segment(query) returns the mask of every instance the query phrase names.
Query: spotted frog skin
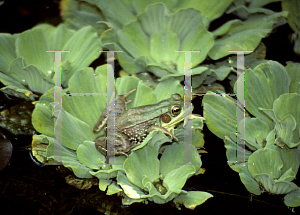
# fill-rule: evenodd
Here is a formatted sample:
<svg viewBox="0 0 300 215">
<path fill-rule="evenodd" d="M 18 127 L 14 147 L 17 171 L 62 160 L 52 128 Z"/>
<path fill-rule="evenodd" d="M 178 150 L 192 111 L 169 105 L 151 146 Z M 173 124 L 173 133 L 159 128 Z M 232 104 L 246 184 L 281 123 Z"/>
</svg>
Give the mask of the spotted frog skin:
<svg viewBox="0 0 300 215">
<path fill-rule="evenodd" d="M 163 100 L 155 104 L 148 105 L 132 108 L 127 110 L 125 105 L 133 100 L 126 101 L 126 97 L 137 89 L 134 89 L 125 94 L 117 96 L 115 104 L 115 129 L 114 136 L 107 135 L 107 138 L 115 138 L 114 147 L 115 155 L 127 155 L 128 152 L 135 147 L 141 144 L 149 133 L 154 130 L 159 130 L 173 139 L 178 140 L 170 131 L 174 128 L 174 126 L 184 120 L 184 102 L 179 94 L 174 94 L 168 99 Z M 107 148 L 107 140 L 105 136 L 96 138 L 95 142 L 95 146 L 99 152 L 106 156 Z M 107 118 L 106 117 L 106 110 L 105 108 L 94 128 L 94 132 L 97 133 L 106 125 Z M 112 117 L 114 113 L 112 110 L 113 104 L 108 106 L 107 116 Z"/>
</svg>

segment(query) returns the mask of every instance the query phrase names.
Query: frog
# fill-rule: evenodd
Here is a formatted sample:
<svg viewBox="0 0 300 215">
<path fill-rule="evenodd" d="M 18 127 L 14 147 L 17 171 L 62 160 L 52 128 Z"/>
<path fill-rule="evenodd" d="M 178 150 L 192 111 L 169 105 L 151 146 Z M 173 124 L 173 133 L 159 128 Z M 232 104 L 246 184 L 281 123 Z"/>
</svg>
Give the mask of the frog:
<svg viewBox="0 0 300 215">
<path fill-rule="evenodd" d="M 107 108 L 107 114 L 105 109 L 100 116 L 93 129 L 94 133 L 97 133 L 105 127 L 108 115 L 108 117 L 115 115 L 115 128 L 114 136 L 111 137 L 107 136 L 97 137 L 95 141 L 95 147 L 100 153 L 104 155 L 108 152 L 107 147 L 107 138 L 115 138 L 114 153 L 115 156 L 124 155 L 128 158 L 128 153 L 134 148 L 142 143 L 143 141 L 151 131 L 158 130 L 162 131 L 165 135 L 170 136 L 172 140 L 179 141 L 171 132 L 178 123 L 184 120 L 184 101 L 178 93 L 172 94 L 170 98 L 162 100 L 155 104 L 141 106 L 129 109 L 126 108 L 126 104 L 134 100 L 127 100 L 126 97 L 137 89 L 134 89 L 122 95 L 117 95 L 115 102 L 115 112 L 113 112 L 113 102 Z M 108 127 L 104 130 L 107 131 Z"/>
</svg>

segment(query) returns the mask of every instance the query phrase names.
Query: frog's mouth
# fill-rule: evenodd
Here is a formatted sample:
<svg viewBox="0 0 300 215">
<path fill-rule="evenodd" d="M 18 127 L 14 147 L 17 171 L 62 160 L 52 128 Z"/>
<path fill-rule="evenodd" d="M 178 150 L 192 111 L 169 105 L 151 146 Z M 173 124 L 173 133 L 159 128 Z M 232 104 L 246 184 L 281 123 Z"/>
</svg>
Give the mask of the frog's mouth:
<svg viewBox="0 0 300 215">
<path fill-rule="evenodd" d="M 182 108 L 184 106 L 181 106 L 181 111 L 179 115 L 174 118 L 174 117 L 173 115 L 173 119 L 172 119 L 168 122 L 166 122 L 162 121 L 162 127 L 169 131 L 169 132 L 174 129 L 176 125 L 177 125 L 181 122 L 185 120 L 184 119 L 185 114 L 186 114 L 190 111 L 191 114 L 187 117 L 189 117 L 189 119 L 193 119 L 192 114 L 193 116 L 192 112 L 194 108 L 193 104 L 191 108 L 191 110 L 187 110 Z M 175 106 L 171 107 L 174 108 L 174 107 Z M 187 123 L 186 121 L 185 125 Z M 171 118 L 170 115 L 169 117 Z M 172 112 L 171 110 L 170 112 Z"/>
<path fill-rule="evenodd" d="M 174 127 L 184 120 L 184 111 L 182 111 L 177 117 L 172 119 L 168 122 L 166 122 L 162 121 L 162 127 L 169 131 L 169 132 L 174 129 Z M 171 118 L 169 115 L 167 116 Z"/>
<path fill-rule="evenodd" d="M 181 122 L 184 121 L 184 113 L 187 113 L 187 111 L 182 111 L 177 117 L 173 119 L 168 123 L 163 123 L 162 121 L 162 127 L 163 127 L 170 132 L 170 131 L 174 129 L 176 125 L 177 125 Z M 201 117 L 200 115 L 194 114 L 191 113 L 188 117 L 188 120 L 184 123 L 184 127 L 185 127 L 189 119 L 190 120 L 195 119 Z M 192 108 L 192 112 L 194 108 L 194 107 L 193 105 Z"/>
<path fill-rule="evenodd" d="M 178 125 L 178 123 L 182 122 L 184 119 L 184 117 L 183 117 L 179 119 L 176 119 L 173 121 L 169 123 L 163 123 L 162 126 L 164 128 L 170 132 L 172 130 L 173 130 L 176 125 Z"/>
</svg>

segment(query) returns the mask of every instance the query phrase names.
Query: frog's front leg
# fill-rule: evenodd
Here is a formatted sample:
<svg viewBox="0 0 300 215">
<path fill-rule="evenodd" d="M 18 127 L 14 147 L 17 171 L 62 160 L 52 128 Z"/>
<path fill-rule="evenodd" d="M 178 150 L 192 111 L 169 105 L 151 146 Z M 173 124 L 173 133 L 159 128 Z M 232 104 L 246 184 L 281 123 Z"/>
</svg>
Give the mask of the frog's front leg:
<svg viewBox="0 0 300 215">
<path fill-rule="evenodd" d="M 162 127 L 154 125 L 150 126 L 147 130 L 148 135 L 151 131 L 158 130 L 162 131 L 164 134 L 169 136 L 173 139 L 175 139 L 178 143 L 178 139 L 170 132 L 166 129 Z"/>
</svg>

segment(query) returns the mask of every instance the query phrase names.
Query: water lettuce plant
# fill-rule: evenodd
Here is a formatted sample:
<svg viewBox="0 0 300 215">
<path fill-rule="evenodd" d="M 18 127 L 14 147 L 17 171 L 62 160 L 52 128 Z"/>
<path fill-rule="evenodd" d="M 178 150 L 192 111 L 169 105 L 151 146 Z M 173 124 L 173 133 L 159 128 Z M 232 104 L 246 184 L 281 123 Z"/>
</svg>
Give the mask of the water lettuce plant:
<svg viewBox="0 0 300 215">
<path fill-rule="evenodd" d="M 208 193 L 199 191 L 189 192 L 182 190 L 186 180 L 200 170 L 201 165 L 201 161 L 196 148 L 192 146 L 192 162 L 184 164 L 184 143 L 180 142 L 179 144 L 175 143 L 166 147 L 160 159 L 158 159 L 158 148 L 149 144 L 142 149 L 133 152 L 124 163 L 125 174 L 119 171 L 117 176 L 118 184 L 122 187 L 125 197 L 123 200 L 123 204 L 127 205 L 135 202 L 148 201 L 152 201 L 159 204 L 162 204 L 174 199 L 173 201 L 178 204 L 183 202 L 186 208 L 194 209 L 197 205 L 201 204 L 213 195 Z"/>
<path fill-rule="evenodd" d="M 291 181 L 295 178 L 299 168 L 300 160 L 300 156 L 299 152 L 300 148 L 300 97 L 299 84 L 300 78 L 299 74 L 300 64 L 290 62 L 285 68 L 280 64 L 274 61 L 269 61 L 258 65 L 253 69 L 250 68 L 245 71 L 245 105 L 246 109 L 245 128 L 244 121 L 239 122 L 236 129 L 236 100 L 227 96 L 205 96 L 203 100 L 204 110 L 204 115 L 208 128 L 216 135 L 224 140 L 228 162 L 234 164 L 236 160 L 236 152 L 245 153 L 245 166 L 243 163 L 229 166 L 239 173 L 241 180 L 249 192 L 258 195 L 265 191 L 274 194 L 286 194 L 284 201 L 287 206 L 295 207 L 300 205 L 299 188 Z M 236 144 L 236 138 L 241 138 L 241 134 L 244 134 L 245 149 L 241 146 Z M 237 86 L 244 84 L 244 77 L 241 76 L 237 81 Z M 254 116 L 250 118 L 250 113 Z"/>
<path fill-rule="evenodd" d="M 232 54 L 229 50 L 253 50 L 258 46 L 260 41 L 270 33 L 274 27 L 285 23 L 286 12 L 275 13 L 269 10 L 256 10 L 250 15 L 248 20 L 243 21 L 239 19 L 235 19 L 227 22 L 215 30 L 211 32 L 208 29 L 211 22 L 222 15 L 231 4 L 233 0 L 219 1 L 216 0 L 210 1 L 163 0 L 141 1 L 134 0 L 130 1 L 121 0 L 116 1 L 100 0 L 85 0 L 92 7 L 96 7 L 101 10 L 104 19 L 98 21 L 99 26 L 107 25 L 107 29 L 100 36 L 102 46 L 110 50 L 123 51 L 116 53 L 119 62 L 125 72 L 130 74 L 134 74 L 143 80 L 154 88 L 153 79 L 150 75 L 141 75 L 149 72 L 155 75 L 154 82 L 158 79 L 161 81 L 173 77 L 182 82 L 184 74 L 184 53 L 175 52 L 179 50 L 185 51 L 196 50 L 201 50 L 201 52 L 192 52 L 192 58 L 193 90 L 195 91 L 204 84 L 209 85 L 218 80 L 224 80 L 230 72 L 236 72 L 229 66 L 225 66 L 217 68 L 209 66 L 201 66 L 201 63 L 208 57 L 214 60 L 217 60 Z M 71 22 L 76 19 L 68 18 L 67 21 Z M 76 10 L 71 9 L 74 15 Z M 83 27 L 86 23 L 82 22 Z"/>
<path fill-rule="evenodd" d="M 1 89 L 4 93 L 28 100 L 33 100 L 38 96 L 35 94 L 44 94 L 54 86 L 54 53 L 47 53 L 48 50 L 69 50 L 69 53 L 62 53 L 62 62 L 63 66 L 62 77 L 62 86 L 67 88 L 70 77 L 77 71 L 91 64 L 95 59 L 99 57 L 101 48 L 100 42 L 95 31 L 92 27 L 87 26 L 77 31 L 72 30 L 67 28 L 64 24 L 54 27 L 48 24 L 41 24 L 31 29 L 18 34 L 13 35 L 4 33 L 0 33 L 0 81 L 6 86 Z"/>
<path fill-rule="evenodd" d="M 275 13 L 271 10 L 266 8 L 262 8 L 268 4 L 280 1 L 283 2 L 285 1 L 280 0 L 234 0 L 231 6 L 230 6 L 226 12 L 227 13 L 233 13 L 237 16 L 243 19 L 247 19 L 251 14 L 256 13 L 260 13 L 271 14 Z"/>
<path fill-rule="evenodd" d="M 289 1 L 285 0 L 281 2 L 282 6 L 282 10 L 290 12 L 289 13 L 287 19 L 287 21 L 290 27 L 294 30 L 294 34 L 292 36 L 291 40 L 295 43 L 294 46 L 294 52 L 299 55 L 300 53 L 300 6 L 299 1 L 295 0 L 291 0 Z"/>
<path fill-rule="evenodd" d="M 97 22 L 105 20 L 103 15 L 100 9 L 86 2 L 78 1 L 68 1 L 70 0 L 65 1 L 63 0 L 60 5 L 61 9 L 61 10 L 60 14 L 64 21 L 64 23 L 68 28 L 76 30 L 76 31 L 80 29 L 89 25 L 91 26 L 97 31 L 98 35 L 101 35 L 106 28 L 105 24 L 101 24 L 97 23 Z"/>
<path fill-rule="evenodd" d="M 32 115 L 32 122 L 35 128 L 42 135 L 33 135 L 32 152 L 34 157 L 42 163 L 54 162 L 57 147 L 62 149 L 62 164 L 71 169 L 78 178 L 90 178 L 95 177 L 99 179 L 99 189 L 110 195 L 122 192 L 125 204 L 150 200 L 161 204 L 173 200 L 178 204 L 183 203 L 191 209 L 205 201 L 212 195 L 200 192 L 188 192 L 181 190 L 187 179 L 200 171 L 201 161 L 196 148 L 204 145 L 202 130 L 204 117 L 192 118 L 193 142 L 192 148 L 194 165 L 173 166 L 177 163 L 183 162 L 181 159 L 183 151 L 175 147 L 183 147 L 183 130 L 180 126 L 174 132 L 181 143 L 173 143 L 171 148 L 160 146 L 172 143 L 171 137 L 167 137 L 160 131 L 152 131 L 141 145 L 133 149 L 128 158 L 124 156 L 117 156 L 114 165 L 105 164 L 105 157 L 96 149 L 94 141 L 100 135 L 104 135 L 103 130 L 98 134 L 93 133 L 93 128 L 103 110 L 106 106 L 106 97 L 102 95 L 106 90 L 106 64 L 94 69 L 88 67 L 76 72 L 70 79 L 68 89 L 63 90 L 63 109 L 55 124 L 52 117 L 53 113 L 54 87 L 43 95 L 37 103 Z M 175 93 L 183 94 L 183 89 L 179 81 L 160 84 L 154 91 L 145 85 L 138 79 L 134 77 L 117 78 L 116 89 L 118 93 L 123 94 L 137 87 L 136 91 L 127 97 L 134 100 L 127 105 L 128 108 L 156 103 L 161 100 L 169 97 Z M 157 175 L 157 169 L 164 167 L 161 178 L 165 182 L 158 187 L 158 178 L 153 178 L 143 179 L 145 185 L 137 184 L 131 177 L 135 175 L 142 177 L 141 172 L 146 169 L 135 165 L 144 165 L 151 170 L 155 169 Z M 62 144 L 54 142 L 54 131 L 62 120 Z M 148 194 L 133 197 L 129 190 L 134 190 L 139 193 L 144 192 L 149 187 Z M 139 153 L 146 153 L 150 160 L 140 160 Z M 83 93 L 94 93 L 100 96 L 75 96 Z M 158 153 L 163 153 L 160 163 L 157 162 Z M 178 185 L 173 180 L 182 176 Z M 162 90 L 166 94 L 160 94 Z M 149 162 L 154 158 L 155 162 Z"/>
</svg>

